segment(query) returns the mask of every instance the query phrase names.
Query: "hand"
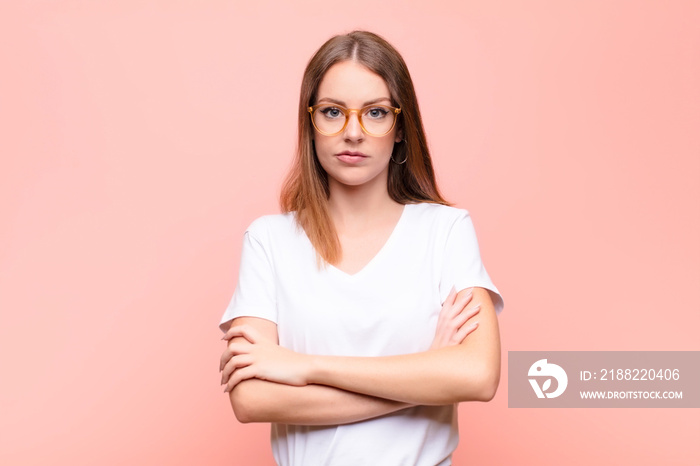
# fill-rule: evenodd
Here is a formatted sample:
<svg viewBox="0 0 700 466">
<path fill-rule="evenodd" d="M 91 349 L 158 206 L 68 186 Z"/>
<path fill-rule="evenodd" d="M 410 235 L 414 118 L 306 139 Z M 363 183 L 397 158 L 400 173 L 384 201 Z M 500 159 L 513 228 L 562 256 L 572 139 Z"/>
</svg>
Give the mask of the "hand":
<svg viewBox="0 0 700 466">
<path fill-rule="evenodd" d="M 221 383 L 226 385 L 225 392 L 231 391 L 237 384 L 246 379 L 255 378 L 288 385 L 301 386 L 308 384 L 306 377 L 309 365 L 309 357 L 282 347 L 262 337 L 259 332 L 249 325 L 241 325 L 230 328 L 224 337 L 228 342 L 227 348 L 222 355 L 220 366 L 222 373 Z"/>
<path fill-rule="evenodd" d="M 472 291 L 470 290 L 457 299 L 457 293 L 454 286 L 446 298 L 439 315 L 435 336 L 430 349 L 436 349 L 448 346 L 458 345 L 472 332 L 478 327 L 478 321 L 466 326 L 466 322 L 472 317 L 479 313 L 480 307 L 478 304 L 470 308 L 465 307 L 470 303 L 472 296 Z"/>
</svg>

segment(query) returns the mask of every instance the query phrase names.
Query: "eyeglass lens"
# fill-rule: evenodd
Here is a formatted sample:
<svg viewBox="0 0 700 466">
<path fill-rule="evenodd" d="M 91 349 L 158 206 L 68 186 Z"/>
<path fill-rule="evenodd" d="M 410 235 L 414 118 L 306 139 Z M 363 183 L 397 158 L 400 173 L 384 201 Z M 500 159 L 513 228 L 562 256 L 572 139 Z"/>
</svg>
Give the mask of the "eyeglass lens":
<svg viewBox="0 0 700 466">
<path fill-rule="evenodd" d="M 389 132 L 394 124 L 396 114 L 389 108 L 382 106 L 370 106 L 364 108 L 357 112 L 361 124 L 368 133 L 374 135 L 383 135 Z M 344 108 L 334 105 L 329 104 L 317 108 L 313 114 L 314 123 L 318 130 L 324 133 L 331 134 L 339 133 L 343 128 L 351 112 Z"/>
</svg>

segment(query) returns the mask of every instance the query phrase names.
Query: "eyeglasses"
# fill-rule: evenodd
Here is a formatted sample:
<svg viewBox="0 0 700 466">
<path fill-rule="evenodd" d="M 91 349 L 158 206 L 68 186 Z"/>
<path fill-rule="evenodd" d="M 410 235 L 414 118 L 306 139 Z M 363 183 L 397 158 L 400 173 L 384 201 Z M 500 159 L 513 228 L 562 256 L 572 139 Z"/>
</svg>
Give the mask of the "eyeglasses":
<svg viewBox="0 0 700 466">
<path fill-rule="evenodd" d="M 359 109 L 349 109 L 336 104 L 327 103 L 323 103 L 308 107 L 313 125 L 318 132 L 327 136 L 333 136 L 339 134 L 344 131 L 347 126 L 351 114 L 356 112 L 361 128 L 366 134 L 377 137 L 386 135 L 394 128 L 398 114 L 402 109 L 384 105 L 369 105 Z"/>
</svg>

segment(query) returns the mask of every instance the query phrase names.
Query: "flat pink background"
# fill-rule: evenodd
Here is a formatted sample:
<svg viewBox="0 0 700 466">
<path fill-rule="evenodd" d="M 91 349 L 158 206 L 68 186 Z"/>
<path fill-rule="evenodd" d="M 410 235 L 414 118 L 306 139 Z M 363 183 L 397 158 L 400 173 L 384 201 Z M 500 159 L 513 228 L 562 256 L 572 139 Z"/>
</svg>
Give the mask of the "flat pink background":
<svg viewBox="0 0 700 466">
<path fill-rule="evenodd" d="M 510 350 L 699 350 L 700 302 L 700 3 L 694 1 L 552 1 L 324 2 L 139 1 L 101 2 L 67 0 L 1 2 L 0 25 L 0 463 L 4 465 L 271 465 L 267 425 L 238 425 L 219 386 L 218 359 L 223 347 L 216 324 L 234 289 L 243 230 L 257 215 L 277 212 L 278 189 L 294 150 L 298 90 L 304 66 L 317 47 L 331 35 L 362 27 L 381 33 L 402 52 L 414 77 L 440 183 L 449 200 L 472 211 L 487 268 L 507 300 L 501 320 L 504 372 L 497 398 L 488 404 L 466 403 L 460 406 L 461 441 L 454 463 L 488 465 L 699 464 L 700 417 L 697 409 L 508 410 L 506 353 Z"/>
</svg>

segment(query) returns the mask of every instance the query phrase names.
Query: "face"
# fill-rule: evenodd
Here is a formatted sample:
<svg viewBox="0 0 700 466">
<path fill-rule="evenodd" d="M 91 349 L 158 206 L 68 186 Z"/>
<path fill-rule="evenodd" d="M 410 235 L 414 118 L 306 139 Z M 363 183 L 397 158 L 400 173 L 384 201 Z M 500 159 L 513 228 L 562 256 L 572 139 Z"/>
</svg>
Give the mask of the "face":
<svg viewBox="0 0 700 466">
<path fill-rule="evenodd" d="M 324 136 L 314 129 L 313 138 L 317 156 L 321 165 L 328 174 L 331 192 L 339 185 L 356 187 L 374 185 L 386 187 L 390 160 L 394 144 L 399 141 L 396 126 L 386 135 L 377 137 L 366 134 L 361 127 L 356 113 L 351 113 L 347 126 L 341 133 L 333 136 Z M 328 69 L 320 83 L 315 104 L 332 103 L 351 109 L 360 109 L 371 104 L 392 105 L 389 89 L 384 79 L 364 66 L 353 61 L 338 62 Z"/>
</svg>

